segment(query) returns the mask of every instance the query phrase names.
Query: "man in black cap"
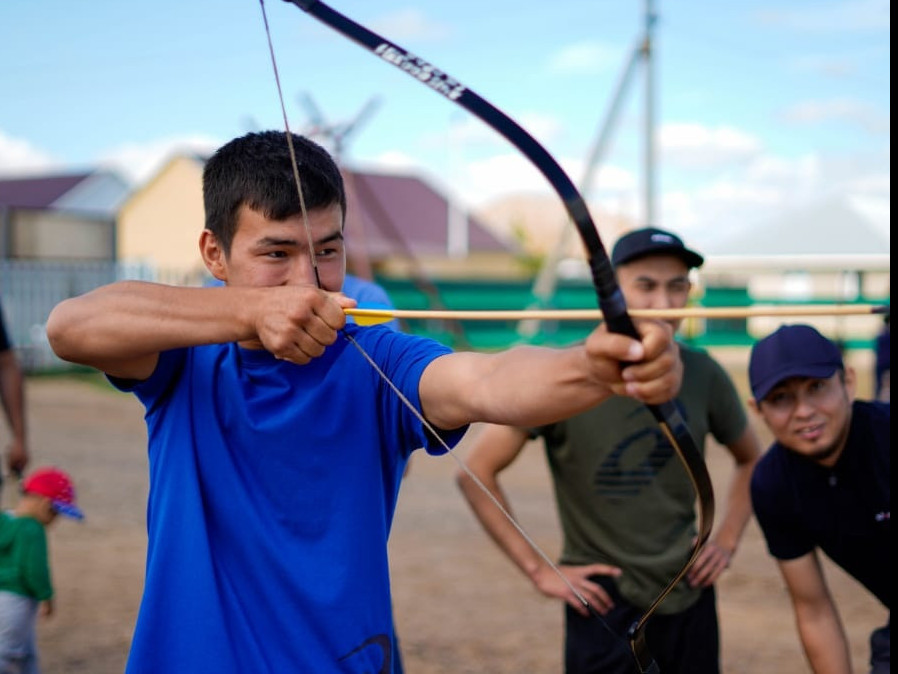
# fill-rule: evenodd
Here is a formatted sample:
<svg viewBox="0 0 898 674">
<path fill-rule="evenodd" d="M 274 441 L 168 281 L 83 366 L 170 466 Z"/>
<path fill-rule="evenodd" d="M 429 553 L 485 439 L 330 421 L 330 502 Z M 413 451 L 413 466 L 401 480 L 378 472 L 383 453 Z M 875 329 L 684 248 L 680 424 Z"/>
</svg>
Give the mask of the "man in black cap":
<svg viewBox="0 0 898 674">
<path fill-rule="evenodd" d="M 512 463 L 530 439 L 542 437 L 555 488 L 564 540 L 560 567 L 572 585 L 621 639 L 610 638 L 571 590 L 527 544 L 465 472 L 458 473 L 458 482 L 481 524 L 542 594 L 566 602 L 565 671 L 569 674 L 634 672 L 634 661 L 624 644 L 627 631 L 688 559 L 696 534 L 694 491 L 669 442 L 646 407 L 616 397 L 565 421 L 536 429 L 488 425 L 472 444 L 465 463 L 505 506 L 509 506 L 497 475 Z M 719 673 L 719 637 L 714 582 L 728 566 L 751 515 L 749 479 L 761 451 L 738 394 L 726 372 L 706 352 L 679 345 L 684 368 L 683 384 L 676 401 L 701 449 L 710 434 L 731 453 L 735 467 L 716 530 L 687 577 L 672 591 L 646 626 L 647 644 L 663 673 Z M 677 235 L 657 228 L 643 228 L 624 235 L 614 246 L 611 258 L 628 307 L 635 309 L 684 308 L 691 290 L 690 271 L 703 265 L 703 256 L 686 247 Z M 671 320 L 675 331 L 681 321 Z"/>
<path fill-rule="evenodd" d="M 855 401 L 855 371 L 845 366 L 839 348 L 809 325 L 785 325 L 753 346 L 749 366 L 749 377 L 754 399 L 751 403 L 776 440 L 755 468 L 751 483 L 752 503 L 771 555 L 777 560 L 795 609 L 798 631 L 809 662 L 815 672 L 852 672 L 849 643 L 820 565 L 818 548 L 868 589 L 890 610 L 892 568 L 890 562 L 890 403 Z M 871 673 L 880 674 L 890 672 L 890 621 L 871 635 Z"/>
</svg>

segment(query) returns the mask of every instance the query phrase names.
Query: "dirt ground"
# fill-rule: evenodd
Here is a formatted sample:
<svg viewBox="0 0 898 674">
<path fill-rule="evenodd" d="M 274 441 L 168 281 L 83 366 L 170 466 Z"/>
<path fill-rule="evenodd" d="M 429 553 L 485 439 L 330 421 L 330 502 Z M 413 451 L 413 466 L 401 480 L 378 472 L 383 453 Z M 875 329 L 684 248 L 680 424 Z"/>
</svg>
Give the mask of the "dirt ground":
<svg viewBox="0 0 898 674">
<path fill-rule="evenodd" d="M 123 671 L 141 592 L 145 547 L 144 511 L 147 487 L 144 428 L 140 404 L 133 397 L 115 392 L 91 378 L 31 378 L 26 385 L 34 467 L 54 462 L 74 474 L 86 521 L 58 520 L 49 533 L 57 597 L 56 614 L 39 624 L 39 646 L 46 674 L 111 674 Z M 391 542 L 396 619 L 407 671 L 411 674 L 522 673 L 561 673 L 561 606 L 538 595 L 485 536 L 455 487 L 453 476 L 457 466 L 451 457 L 415 456 L 403 488 Z M 756 525 L 752 522 L 730 570 L 719 584 L 723 670 L 728 674 L 809 672 L 798 641 L 787 596 L 773 561 L 768 557 Z M 520 522 L 541 547 L 554 557 L 558 549 L 557 521 L 542 455 L 535 445 L 508 472 L 505 481 Z M 887 612 L 862 587 L 829 563 L 825 567 L 851 640 L 855 672 L 866 671 L 868 632 L 885 622 Z M 718 494 L 727 482 L 728 468 L 725 452 L 710 446 L 707 458 Z M 732 358 L 737 384 L 744 389 L 744 359 Z M 2 506 L 10 506 L 15 493 L 7 487 L 2 494 Z M 455 452 L 463 458 L 465 443 Z"/>
</svg>

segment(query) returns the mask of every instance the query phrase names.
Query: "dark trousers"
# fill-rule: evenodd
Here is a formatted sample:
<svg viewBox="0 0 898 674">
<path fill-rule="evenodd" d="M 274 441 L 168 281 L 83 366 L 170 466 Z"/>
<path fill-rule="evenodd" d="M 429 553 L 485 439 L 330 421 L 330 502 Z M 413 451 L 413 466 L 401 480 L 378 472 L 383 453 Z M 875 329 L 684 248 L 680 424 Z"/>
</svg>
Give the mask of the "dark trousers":
<svg viewBox="0 0 898 674">
<path fill-rule="evenodd" d="M 620 596 L 613 582 L 604 577 L 593 577 L 594 581 L 602 585 L 614 600 L 615 608 L 602 618 L 604 626 L 596 616 L 585 617 L 566 605 L 565 674 L 635 674 L 639 671 L 627 640 L 627 630 L 641 617 L 643 610 L 630 604 Z M 715 592 L 713 587 L 703 590 L 698 601 L 685 611 L 671 615 L 654 614 L 648 622 L 645 633 L 647 646 L 663 674 L 719 674 L 719 635 Z"/>
<path fill-rule="evenodd" d="M 889 674 L 890 670 L 890 617 L 889 622 L 883 627 L 877 629 L 872 633 L 870 638 L 871 650 L 871 674 Z"/>
</svg>

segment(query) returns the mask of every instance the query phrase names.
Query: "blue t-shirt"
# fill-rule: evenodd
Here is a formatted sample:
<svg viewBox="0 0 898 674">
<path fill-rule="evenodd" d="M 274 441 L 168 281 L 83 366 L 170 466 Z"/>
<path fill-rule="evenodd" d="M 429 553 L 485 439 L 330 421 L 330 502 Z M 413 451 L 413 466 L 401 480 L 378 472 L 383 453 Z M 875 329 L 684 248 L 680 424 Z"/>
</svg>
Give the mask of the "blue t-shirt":
<svg viewBox="0 0 898 674">
<path fill-rule="evenodd" d="M 394 309 L 393 304 L 385 289 L 376 283 L 350 274 L 345 274 L 342 291 L 345 295 L 356 300 L 360 308 L 371 308 Z M 399 320 L 393 319 L 382 324 L 395 329 L 399 330 Z M 351 322 L 356 322 L 354 318 L 350 316 L 347 320 Z"/>
<path fill-rule="evenodd" d="M 836 464 L 830 469 L 774 443 L 757 464 L 751 480 L 751 493 L 754 510 L 772 556 L 782 560 L 796 559 L 819 547 L 837 564 L 866 587 L 889 609 L 891 596 L 890 531 L 890 405 L 886 403 L 855 401 L 846 445 Z"/>
<path fill-rule="evenodd" d="M 391 672 L 394 659 L 387 542 L 402 474 L 411 451 L 421 446 L 434 453 L 444 451 L 351 343 L 342 337 L 321 356 L 303 367 L 275 359 L 269 352 L 243 349 L 235 344 L 213 345 L 164 352 L 152 377 L 142 383 L 114 381 L 120 388 L 133 390 L 146 407 L 150 479 L 146 581 L 127 670 L 129 674 L 176 672 L 227 674 L 305 672 Z M 438 343 L 376 326 L 366 328 L 351 325 L 345 328 L 419 410 L 418 383 L 425 366 L 450 350 Z M 464 427 L 444 435 L 450 446 L 462 438 Z"/>
</svg>

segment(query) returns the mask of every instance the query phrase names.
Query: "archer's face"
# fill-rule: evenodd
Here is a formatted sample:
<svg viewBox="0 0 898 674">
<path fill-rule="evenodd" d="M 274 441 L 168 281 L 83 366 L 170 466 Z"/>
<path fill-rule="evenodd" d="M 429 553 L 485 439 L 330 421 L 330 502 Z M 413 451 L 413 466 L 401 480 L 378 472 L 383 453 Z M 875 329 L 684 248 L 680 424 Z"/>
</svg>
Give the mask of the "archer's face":
<svg viewBox="0 0 898 674">
<path fill-rule="evenodd" d="M 299 214 L 280 221 L 268 219 L 244 205 L 238 213 L 237 226 L 229 255 L 225 256 L 210 233 L 205 232 L 201 244 L 207 264 L 214 275 L 231 286 L 246 286 L 265 287 L 285 285 L 317 285 L 309 248 L 310 235 L 322 289 L 335 292 L 341 289 L 345 272 L 345 251 L 342 230 L 342 212 L 338 204 L 329 207 L 308 212 L 309 234 L 304 224 L 303 216 Z"/>
<path fill-rule="evenodd" d="M 838 458 L 847 438 L 850 422 L 855 379 L 853 370 L 847 368 L 843 376 L 839 371 L 828 379 L 806 378 L 791 378 L 782 382 L 769 392 L 763 400 L 754 403 L 755 408 L 780 444 L 825 466 L 832 466 Z"/>
<path fill-rule="evenodd" d="M 686 306 L 691 286 L 688 267 L 679 257 L 668 255 L 653 255 L 617 266 L 616 275 L 628 307 L 634 309 L 667 309 L 682 308 Z M 680 319 L 668 321 L 676 331 L 681 323 Z"/>
</svg>

